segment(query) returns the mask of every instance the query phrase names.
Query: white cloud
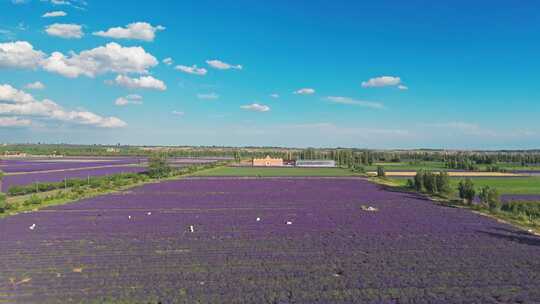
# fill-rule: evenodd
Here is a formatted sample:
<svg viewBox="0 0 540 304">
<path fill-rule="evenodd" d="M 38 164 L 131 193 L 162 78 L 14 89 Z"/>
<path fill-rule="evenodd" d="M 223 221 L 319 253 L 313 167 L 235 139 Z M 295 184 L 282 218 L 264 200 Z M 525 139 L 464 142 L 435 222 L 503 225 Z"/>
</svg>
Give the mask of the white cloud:
<svg viewBox="0 0 540 304">
<path fill-rule="evenodd" d="M 201 93 L 197 94 L 197 96 L 198 99 L 207 100 L 214 100 L 219 98 L 219 95 L 215 93 Z"/>
<path fill-rule="evenodd" d="M 26 89 L 30 89 L 39 90 L 45 89 L 45 85 L 41 82 L 40 81 L 36 81 L 36 82 L 26 84 L 25 87 Z"/>
<path fill-rule="evenodd" d="M 183 116 L 185 113 L 182 111 L 173 110 L 171 113 L 176 116 Z"/>
<path fill-rule="evenodd" d="M 11 30 L 7 29 L 0 29 L 0 39 L 3 40 L 7 40 L 11 41 L 15 39 L 16 38 L 16 34 Z"/>
<path fill-rule="evenodd" d="M 85 10 L 85 8 L 87 5 L 87 4 L 86 0 L 50 0 L 50 3 L 56 6 L 70 6 L 80 10 Z M 47 2 L 47 0 L 41 0 L 39 1 L 46 2 Z"/>
<path fill-rule="evenodd" d="M 232 69 L 241 70 L 243 69 L 242 65 L 234 65 L 215 59 L 213 60 L 207 60 L 206 63 L 213 68 L 221 70 L 227 70 Z"/>
<path fill-rule="evenodd" d="M 31 125 L 31 120 L 27 119 L 22 119 L 18 117 L 0 117 L 0 127 L 22 127 Z"/>
<path fill-rule="evenodd" d="M 266 105 L 255 103 L 251 103 L 253 104 L 245 105 L 241 106 L 240 108 L 251 111 L 260 112 L 266 112 L 270 111 L 270 107 Z"/>
<path fill-rule="evenodd" d="M 9 85 L 5 84 L 6 85 L 0 85 L 0 102 L 6 102 L 18 104 L 24 104 L 33 102 L 34 100 L 33 96 L 23 91 L 19 90 L 16 89 Z"/>
<path fill-rule="evenodd" d="M 382 77 L 378 77 L 372 78 L 367 81 L 362 82 L 361 86 L 365 88 L 379 87 L 396 86 L 400 85 L 402 80 L 398 77 L 390 76 L 380 76 Z"/>
<path fill-rule="evenodd" d="M 401 84 L 397 86 L 399 90 L 408 90 L 408 87 L 404 85 Z"/>
<path fill-rule="evenodd" d="M 11 68 L 20 68 L 33 69 L 37 68 L 45 56 L 45 53 L 38 50 L 34 50 L 33 46 L 29 43 L 25 41 L 18 41 L 16 42 L 0 43 L 0 68 L 4 67 Z"/>
<path fill-rule="evenodd" d="M 311 88 L 303 88 L 298 90 L 292 93 L 295 93 L 293 94 L 304 95 L 310 95 L 315 93 L 315 90 Z"/>
<path fill-rule="evenodd" d="M 66 77 L 75 78 L 81 75 L 92 77 L 110 72 L 122 74 L 132 73 L 143 74 L 148 73 L 148 69 L 158 64 L 157 59 L 153 56 L 145 51 L 142 47 L 125 47 L 113 42 L 93 49 L 81 51 L 80 53 L 70 52 L 67 56 L 59 52 L 53 52 L 48 58 L 44 52 L 34 49 L 32 45 L 25 41 L 16 41 L 18 42 L 0 43 L 0 68 L 5 67 L 10 68 L 23 68 L 34 69 L 40 67 L 49 72 L 57 73 Z"/>
<path fill-rule="evenodd" d="M 190 66 L 178 65 L 174 68 L 177 70 L 181 71 L 185 73 L 192 74 L 196 75 L 203 76 L 207 74 L 207 70 L 204 68 L 198 68 L 197 65 Z"/>
<path fill-rule="evenodd" d="M 109 72 L 122 73 L 120 74 L 131 73 L 136 73 L 143 74 L 148 73 L 148 69 L 158 64 L 157 59 L 153 56 L 145 51 L 142 47 L 125 47 L 113 42 L 100 47 L 80 52 L 79 54 L 71 53 L 67 56 L 59 52 L 55 52 L 41 63 L 43 67 L 46 71 L 57 73 L 66 77 L 75 78 L 81 75 L 92 77 Z"/>
<path fill-rule="evenodd" d="M 163 58 L 162 62 L 167 65 L 172 65 L 173 63 L 173 59 L 169 57 L 168 57 L 164 59 Z"/>
<path fill-rule="evenodd" d="M 370 101 L 361 100 L 357 100 L 349 97 L 334 96 L 330 96 L 326 98 L 331 102 L 334 103 L 350 105 L 354 105 L 358 106 L 371 108 L 376 109 L 384 109 L 384 105 L 382 103 Z"/>
<path fill-rule="evenodd" d="M 54 23 L 54 24 L 46 26 L 45 31 L 48 35 L 62 38 L 67 39 L 81 39 L 84 35 L 81 25 L 73 24 L 66 24 Z"/>
<path fill-rule="evenodd" d="M 29 2 L 29 0 L 11 0 L 12 3 L 17 5 L 21 4 L 25 4 Z"/>
<path fill-rule="evenodd" d="M 167 89 L 167 88 L 164 82 L 151 76 L 142 76 L 138 78 L 132 78 L 128 76 L 124 75 L 118 75 L 114 81 L 117 85 L 129 88 L 136 89 L 153 89 L 163 91 Z"/>
<path fill-rule="evenodd" d="M 274 94 L 270 94 L 270 97 L 275 98 L 276 98 L 276 99 L 280 97 L 280 95 L 276 93 L 272 93 Z"/>
<path fill-rule="evenodd" d="M 133 104 L 138 105 L 143 103 L 143 97 L 139 95 L 135 94 L 131 94 L 126 96 L 117 98 L 115 101 L 115 105 L 120 106 L 125 106 L 131 104 Z"/>
<path fill-rule="evenodd" d="M 48 12 L 41 16 L 44 18 L 60 17 L 67 16 L 67 13 L 63 11 L 50 11 L 52 12 Z"/>
<path fill-rule="evenodd" d="M 52 4 L 57 5 L 70 5 L 70 2 L 65 0 L 50 0 Z"/>
<path fill-rule="evenodd" d="M 130 39 L 146 41 L 150 42 L 154 40 L 156 32 L 165 30 L 165 27 L 160 25 L 156 26 L 152 26 L 151 24 L 144 22 L 129 23 L 126 27 L 115 27 L 111 28 L 106 31 L 102 31 L 94 32 L 93 35 L 104 37 L 119 39 Z"/>
<path fill-rule="evenodd" d="M 7 84 L 0 85 L 0 115 L 12 115 L 36 117 L 45 119 L 99 127 L 108 128 L 112 128 L 123 127 L 127 125 L 125 122 L 115 117 L 104 117 L 91 112 L 82 110 L 76 111 L 68 111 L 53 101 L 48 99 L 44 99 L 40 101 L 36 99 L 31 95 L 23 91 L 18 90 Z"/>
</svg>

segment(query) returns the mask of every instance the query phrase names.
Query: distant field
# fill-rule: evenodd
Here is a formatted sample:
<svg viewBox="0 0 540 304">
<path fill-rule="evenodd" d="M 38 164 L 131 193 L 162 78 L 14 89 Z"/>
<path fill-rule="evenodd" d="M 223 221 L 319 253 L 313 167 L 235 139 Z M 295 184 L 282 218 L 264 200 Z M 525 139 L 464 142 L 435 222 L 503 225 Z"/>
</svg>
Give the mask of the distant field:
<svg viewBox="0 0 540 304">
<path fill-rule="evenodd" d="M 434 162 L 426 161 L 423 162 L 412 164 L 408 162 L 401 162 L 397 163 L 387 162 L 377 162 L 372 166 L 367 166 L 366 169 L 369 170 L 376 170 L 378 166 L 382 166 L 389 171 L 394 170 L 410 170 L 414 171 L 422 169 L 429 170 L 435 170 L 446 169 L 445 163 L 441 162 Z"/>
<path fill-rule="evenodd" d="M 390 171 L 395 170 L 407 170 L 416 171 L 421 169 L 428 170 L 448 170 L 444 162 L 430 161 L 426 161 L 418 163 L 412 164 L 406 161 L 397 163 L 387 162 L 377 162 L 370 166 L 365 166 L 368 171 L 376 170 L 377 166 L 383 166 L 386 170 Z M 521 166 L 521 165 L 513 163 L 499 163 L 495 165 L 503 170 L 512 171 L 540 171 L 540 166 L 538 165 Z M 479 171 L 485 171 L 488 166 L 486 165 L 479 165 L 478 167 Z"/>
<path fill-rule="evenodd" d="M 540 177 L 510 177 L 508 178 L 473 178 L 472 180 L 476 188 L 479 189 L 484 186 L 488 186 L 496 188 L 501 194 L 540 194 Z M 452 188 L 457 190 L 458 183 L 463 178 L 452 178 L 451 180 Z M 393 179 L 391 180 L 404 186 L 406 183 L 407 179 Z"/>
<path fill-rule="evenodd" d="M 250 177 L 258 176 L 269 177 L 292 176 L 352 176 L 357 175 L 350 171 L 339 168 L 277 168 L 273 167 L 271 168 L 239 167 L 221 167 L 218 168 L 202 171 L 195 174 L 195 176 L 237 176 L 239 177 L 243 176 Z"/>
</svg>

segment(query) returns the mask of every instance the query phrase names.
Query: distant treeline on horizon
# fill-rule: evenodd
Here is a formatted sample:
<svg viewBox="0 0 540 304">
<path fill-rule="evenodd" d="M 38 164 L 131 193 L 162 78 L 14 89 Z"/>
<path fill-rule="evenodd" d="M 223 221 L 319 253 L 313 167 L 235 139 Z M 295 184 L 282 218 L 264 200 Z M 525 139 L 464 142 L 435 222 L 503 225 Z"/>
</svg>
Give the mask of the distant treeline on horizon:
<svg viewBox="0 0 540 304">
<path fill-rule="evenodd" d="M 462 150 L 444 150 L 428 149 L 406 150 L 401 149 L 387 150 L 344 148 L 304 148 L 258 147 L 231 147 L 209 146 L 149 146 L 95 145 L 47 144 L 5 144 L 0 146 L 0 155 L 23 153 L 30 155 L 50 156 L 54 155 L 71 156 L 150 156 L 156 154 L 160 154 L 170 157 L 230 157 L 239 160 L 243 159 L 270 156 L 291 160 L 304 159 L 330 159 L 335 160 L 339 166 L 350 166 L 354 164 L 363 165 L 371 165 L 376 162 L 418 162 L 422 161 L 459 162 L 465 160 L 480 164 L 495 164 L 499 162 L 522 164 L 540 164 L 540 150 L 502 150 L 498 151 Z"/>
</svg>

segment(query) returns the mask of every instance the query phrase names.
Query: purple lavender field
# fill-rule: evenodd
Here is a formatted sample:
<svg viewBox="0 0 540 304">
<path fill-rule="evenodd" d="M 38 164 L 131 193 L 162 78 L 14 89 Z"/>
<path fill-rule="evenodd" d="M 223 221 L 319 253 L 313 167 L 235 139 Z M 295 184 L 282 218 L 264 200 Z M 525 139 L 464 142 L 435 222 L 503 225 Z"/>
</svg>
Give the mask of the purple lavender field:
<svg viewBox="0 0 540 304">
<path fill-rule="evenodd" d="M 540 238 L 465 210 L 437 206 L 422 197 L 407 193 L 387 191 L 362 179 L 346 178 L 291 178 L 257 179 L 186 179 L 147 185 L 133 190 L 0 219 L 0 302 L 37 303 L 121 302 L 126 303 L 534 303 L 540 302 Z M 378 212 L 366 211 L 361 205 L 376 207 Z"/>
<path fill-rule="evenodd" d="M 44 171 L 53 170 L 59 170 L 74 169 L 96 167 L 120 165 L 133 164 L 137 164 L 145 162 L 147 158 L 127 157 L 93 157 L 91 158 L 70 158 L 48 159 L 20 159 L 0 160 L 0 170 L 1 170 L 7 173 Z"/>
<path fill-rule="evenodd" d="M 123 173 L 137 173 L 146 171 L 147 167 L 123 166 L 121 167 L 108 167 L 92 169 L 84 169 L 68 171 L 47 172 L 41 173 L 37 172 L 24 174 L 12 175 L 6 175 L 3 179 L 3 189 L 7 190 L 12 186 L 21 186 L 33 184 L 37 182 L 41 183 L 60 182 L 67 178 L 68 179 L 84 179 L 88 177 L 101 176 Z"/>
</svg>

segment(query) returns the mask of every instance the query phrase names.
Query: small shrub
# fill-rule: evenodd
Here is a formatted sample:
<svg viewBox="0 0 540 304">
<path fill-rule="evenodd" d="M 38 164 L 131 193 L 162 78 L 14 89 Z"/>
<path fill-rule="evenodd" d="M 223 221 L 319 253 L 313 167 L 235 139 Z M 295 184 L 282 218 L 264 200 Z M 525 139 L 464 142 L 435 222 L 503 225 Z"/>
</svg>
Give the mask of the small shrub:
<svg viewBox="0 0 540 304">
<path fill-rule="evenodd" d="M 6 200 L 6 198 L 5 194 L 1 193 L 0 194 L 0 213 L 4 213 L 8 208 Z"/>
<path fill-rule="evenodd" d="M 37 205 L 41 204 L 43 201 L 39 196 L 35 195 L 31 195 L 30 198 L 29 198 L 23 202 L 23 204 L 24 206 Z"/>
<path fill-rule="evenodd" d="M 412 179 L 408 179 L 406 184 L 406 188 L 413 189 L 415 189 L 415 183 Z"/>
</svg>

